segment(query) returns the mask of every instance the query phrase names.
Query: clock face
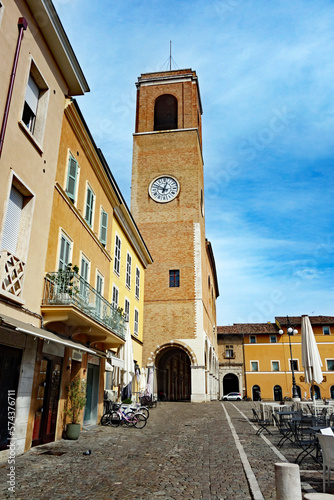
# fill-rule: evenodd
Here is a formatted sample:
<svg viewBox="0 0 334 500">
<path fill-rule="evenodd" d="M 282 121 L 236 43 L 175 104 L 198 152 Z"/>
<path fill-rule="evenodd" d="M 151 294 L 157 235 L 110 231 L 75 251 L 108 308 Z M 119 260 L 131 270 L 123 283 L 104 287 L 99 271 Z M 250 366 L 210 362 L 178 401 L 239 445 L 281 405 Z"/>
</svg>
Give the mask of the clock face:
<svg viewBox="0 0 334 500">
<path fill-rule="evenodd" d="M 149 190 L 149 194 L 154 201 L 161 203 L 166 203 L 172 201 L 178 194 L 180 189 L 179 182 L 174 177 L 168 176 L 161 176 L 156 178 L 150 183 Z"/>
</svg>

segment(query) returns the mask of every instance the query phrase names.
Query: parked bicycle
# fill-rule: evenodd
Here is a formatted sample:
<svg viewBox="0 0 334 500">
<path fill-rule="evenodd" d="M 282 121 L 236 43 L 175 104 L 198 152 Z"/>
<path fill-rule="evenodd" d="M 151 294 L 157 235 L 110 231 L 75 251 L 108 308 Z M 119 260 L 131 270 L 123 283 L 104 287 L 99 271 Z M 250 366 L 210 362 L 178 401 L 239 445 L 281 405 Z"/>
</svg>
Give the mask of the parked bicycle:
<svg viewBox="0 0 334 500">
<path fill-rule="evenodd" d="M 105 426 L 110 425 L 113 427 L 117 427 L 124 423 L 129 427 L 142 428 L 146 426 L 147 420 L 146 416 L 140 412 L 135 412 L 129 409 L 125 410 L 119 404 L 117 410 L 115 404 L 112 404 L 110 410 L 102 416 L 101 421 L 101 425 Z"/>
<path fill-rule="evenodd" d="M 135 412 L 139 412 L 145 415 L 148 420 L 149 416 L 149 410 L 147 406 L 142 405 L 139 403 L 133 403 L 129 405 L 126 405 L 122 404 L 121 406 L 125 411 L 126 412 L 129 410 Z"/>
</svg>

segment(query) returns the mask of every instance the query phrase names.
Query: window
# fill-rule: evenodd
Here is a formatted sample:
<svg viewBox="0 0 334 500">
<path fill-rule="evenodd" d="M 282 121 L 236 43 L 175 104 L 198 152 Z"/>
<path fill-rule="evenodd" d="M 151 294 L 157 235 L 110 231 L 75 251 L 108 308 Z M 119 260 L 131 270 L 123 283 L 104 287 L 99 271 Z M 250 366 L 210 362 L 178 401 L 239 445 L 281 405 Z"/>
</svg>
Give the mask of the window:
<svg viewBox="0 0 334 500">
<path fill-rule="evenodd" d="M 114 285 L 113 284 L 112 295 L 112 306 L 116 309 L 118 308 L 119 292 L 118 288 Z"/>
<path fill-rule="evenodd" d="M 258 371 L 258 361 L 251 361 L 251 371 Z"/>
<path fill-rule="evenodd" d="M 4 11 L 4 7 L 3 2 L 0 1 L 0 26 L 1 24 L 1 23 Z"/>
<path fill-rule="evenodd" d="M 130 254 L 128 253 L 127 252 L 127 256 L 126 273 L 126 285 L 129 289 L 131 286 L 131 268 L 132 258 Z"/>
<path fill-rule="evenodd" d="M 331 334 L 330 329 L 330 327 L 328 326 L 324 326 L 323 329 L 323 334 L 325 335 L 329 335 Z"/>
<path fill-rule="evenodd" d="M 272 371 L 279 371 L 279 361 L 272 361 Z"/>
<path fill-rule="evenodd" d="M 232 358 L 234 357 L 233 346 L 234 345 L 226 345 L 225 352 L 225 358 Z"/>
<path fill-rule="evenodd" d="M 179 270 L 170 270 L 169 273 L 169 287 L 179 287 L 180 285 L 180 274 Z"/>
<path fill-rule="evenodd" d="M 71 253 L 71 243 L 69 239 L 63 234 L 61 234 L 60 245 L 59 259 L 58 270 L 64 270 L 69 263 L 70 263 Z"/>
<path fill-rule="evenodd" d="M 25 127 L 40 144 L 42 144 L 44 133 L 49 95 L 49 88 L 34 62 L 32 60 L 26 89 L 25 98 L 21 120 Z"/>
<path fill-rule="evenodd" d="M 12 176 L 11 183 L 5 196 L 8 203 L 4 204 L 5 212 L 3 218 L 3 227 L 0 227 L 0 235 L 2 231 L 2 239 L 0 240 L 1 264 L 2 268 L 0 286 L 0 294 L 5 295 L 13 300 L 21 301 L 25 274 L 25 264 L 28 252 L 30 232 L 33 218 L 34 204 L 34 196 L 26 185 L 11 171 Z"/>
<path fill-rule="evenodd" d="M 250 343 L 256 343 L 256 336 L 254 335 L 250 335 L 249 339 Z"/>
<path fill-rule="evenodd" d="M 154 131 L 165 130 L 177 129 L 178 127 L 177 99 L 173 95 L 165 94 L 158 97 L 155 102 L 154 115 Z"/>
<path fill-rule="evenodd" d="M 130 303 L 128 299 L 126 297 L 125 299 L 125 308 L 124 306 L 125 320 L 128 321 L 129 321 L 130 311 Z"/>
<path fill-rule="evenodd" d="M 271 335 L 270 338 L 270 343 L 277 343 L 277 336 L 275 335 Z"/>
<path fill-rule="evenodd" d="M 100 228 L 100 240 L 101 244 L 105 247 L 106 246 L 107 238 L 107 230 L 108 218 L 108 214 L 101 208 Z"/>
<path fill-rule="evenodd" d="M 96 291 L 99 295 L 103 296 L 103 290 L 104 280 L 102 275 L 97 271 L 96 278 Z"/>
<path fill-rule="evenodd" d="M 88 184 L 87 188 L 86 203 L 85 215 L 85 219 L 89 226 L 92 227 L 94 206 L 95 196 L 90 186 Z"/>
<path fill-rule="evenodd" d="M 9 197 L 6 217 L 1 248 L 10 252 L 16 254 L 19 235 L 21 226 L 21 222 L 24 198 L 22 194 L 12 185 Z"/>
<path fill-rule="evenodd" d="M 84 298 L 88 298 L 89 292 L 89 290 L 87 284 L 89 281 L 89 277 L 90 263 L 88 259 L 83 255 L 82 254 L 81 260 L 80 277 L 81 275 L 80 284 L 80 296 Z"/>
<path fill-rule="evenodd" d="M 334 371 L 334 360 L 332 360 L 328 359 L 327 361 L 326 359 L 327 365 L 327 370 L 330 371 Z"/>
<path fill-rule="evenodd" d="M 78 162 L 74 159 L 72 155 L 69 156 L 68 167 L 67 182 L 66 189 L 66 193 L 74 205 L 75 202 L 78 171 Z"/>
<path fill-rule="evenodd" d="M 139 312 L 136 308 L 135 310 L 134 319 L 134 335 L 138 336 L 138 331 L 139 331 L 138 327 L 139 321 Z"/>
<path fill-rule="evenodd" d="M 115 240 L 114 263 L 114 270 L 119 276 L 120 268 L 121 250 L 121 241 L 117 234 Z"/>
<path fill-rule="evenodd" d="M 22 118 L 23 123 L 27 126 L 28 130 L 33 134 L 34 133 L 36 117 L 37 113 L 38 102 L 40 93 L 40 90 L 34 79 L 30 73 L 29 77 L 26 92 L 25 100 Z"/>
<path fill-rule="evenodd" d="M 140 271 L 138 267 L 136 267 L 136 277 L 135 296 L 138 300 L 139 299 L 140 287 Z"/>
<path fill-rule="evenodd" d="M 290 369 L 292 372 L 292 365 L 293 363 L 293 367 L 294 371 L 299 371 L 298 368 L 298 360 L 290 360 Z"/>
</svg>

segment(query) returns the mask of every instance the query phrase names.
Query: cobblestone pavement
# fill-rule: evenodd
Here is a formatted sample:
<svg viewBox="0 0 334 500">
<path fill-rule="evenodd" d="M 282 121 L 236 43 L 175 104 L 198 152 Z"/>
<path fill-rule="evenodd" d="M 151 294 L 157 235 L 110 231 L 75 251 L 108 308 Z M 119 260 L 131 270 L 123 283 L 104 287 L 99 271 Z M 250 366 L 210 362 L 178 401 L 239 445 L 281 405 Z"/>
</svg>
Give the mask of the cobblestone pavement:
<svg viewBox="0 0 334 500">
<path fill-rule="evenodd" d="M 218 401 L 204 404 L 180 403 L 160 403 L 156 409 L 152 409 L 146 427 L 140 430 L 124 426 L 117 428 L 96 426 L 82 431 L 78 441 L 61 440 L 47 445 L 36 447 L 16 459 L 15 482 L 15 494 L 9 493 L 7 484 L 9 468 L 7 463 L 0 466 L 0 498 L 35 499 L 88 499 L 155 500 L 204 499 L 208 500 L 225 499 L 229 500 L 252 499 L 254 491 L 249 488 L 249 475 L 245 472 L 235 440 L 236 434 L 244 451 L 256 480 L 258 489 L 255 493 L 255 498 L 274 499 L 275 492 L 274 463 L 282 461 L 265 440 L 255 434 L 255 430 L 245 417 L 251 418 L 251 407 L 248 402 L 222 403 Z M 303 481 L 307 481 L 317 492 L 322 490 L 322 473 L 319 466 L 305 460 L 301 474 Z M 296 456 L 296 449 L 283 445 L 282 452 L 292 462 Z M 269 436 L 273 444 L 277 444 L 279 437 L 275 429 L 273 437 Z M 82 455 L 88 448 L 93 452 L 88 456 Z"/>
</svg>

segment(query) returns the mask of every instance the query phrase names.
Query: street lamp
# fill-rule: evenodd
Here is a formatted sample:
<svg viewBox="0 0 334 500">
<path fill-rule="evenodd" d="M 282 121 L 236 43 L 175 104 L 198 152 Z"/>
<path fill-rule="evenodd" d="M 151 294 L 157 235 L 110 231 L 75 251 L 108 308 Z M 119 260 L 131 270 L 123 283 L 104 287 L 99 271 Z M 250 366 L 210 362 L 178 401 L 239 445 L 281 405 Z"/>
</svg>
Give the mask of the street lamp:
<svg viewBox="0 0 334 500">
<path fill-rule="evenodd" d="M 292 382 L 292 395 L 293 399 L 299 399 L 296 383 L 294 369 L 294 363 L 292 355 L 291 336 L 298 334 L 298 330 L 294 328 L 289 319 L 287 315 L 287 332 L 289 339 L 290 352 L 291 360 Z M 279 334 L 281 335 L 285 332 L 283 330 L 279 330 Z"/>
</svg>

